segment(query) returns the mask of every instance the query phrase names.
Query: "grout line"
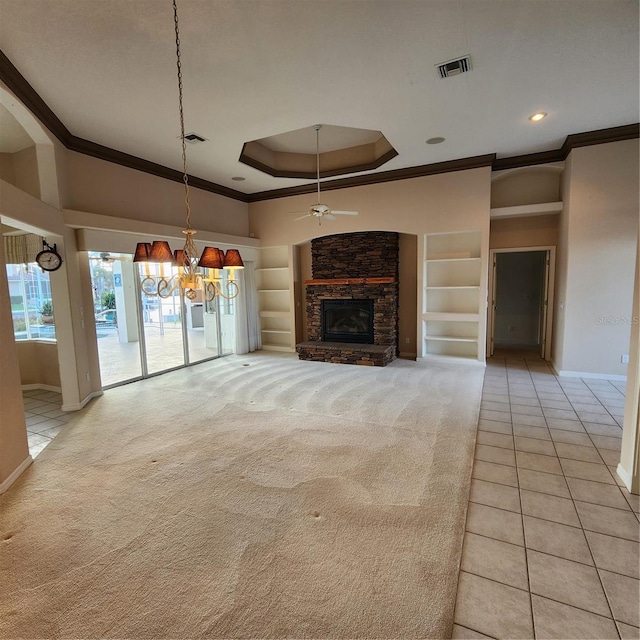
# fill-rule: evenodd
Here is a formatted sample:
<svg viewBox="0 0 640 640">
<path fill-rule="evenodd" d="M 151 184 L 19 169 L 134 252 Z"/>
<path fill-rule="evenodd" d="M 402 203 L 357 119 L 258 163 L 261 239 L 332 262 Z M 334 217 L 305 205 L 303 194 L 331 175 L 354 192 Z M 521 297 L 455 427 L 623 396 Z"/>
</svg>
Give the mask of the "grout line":
<svg viewBox="0 0 640 640">
<path fill-rule="evenodd" d="M 535 639 L 537 637 L 535 620 L 533 611 L 533 607 L 531 583 L 531 578 L 529 568 L 529 557 L 527 543 L 527 536 L 525 528 L 523 507 L 522 500 L 522 491 L 520 483 L 519 475 L 517 471 L 518 467 L 518 462 L 517 455 L 514 453 L 516 464 L 516 475 L 518 483 L 518 498 L 520 506 L 521 525 L 523 536 L 525 563 L 525 568 L 529 595 L 530 613 L 531 628 Z M 512 434 L 514 449 L 516 448 L 516 437 L 512 430 Z M 511 398 L 511 394 L 509 393 L 509 401 Z M 507 377 L 508 375 L 508 366 L 507 368 Z"/>
</svg>

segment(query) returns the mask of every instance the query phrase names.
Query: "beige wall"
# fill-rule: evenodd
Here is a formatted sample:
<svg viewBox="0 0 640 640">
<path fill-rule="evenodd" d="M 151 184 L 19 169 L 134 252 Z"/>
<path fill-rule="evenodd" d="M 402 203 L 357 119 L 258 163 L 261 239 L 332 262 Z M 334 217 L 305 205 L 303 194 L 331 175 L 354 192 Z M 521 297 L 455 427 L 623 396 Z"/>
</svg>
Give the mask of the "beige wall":
<svg viewBox="0 0 640 640">
<path fill-rule="evenodd" d="M 15 172 L 13 162 L 13 154 L 7 153 L 0 153 L 0 179 L 15 185 Z"/>
<path fill-rule="evenodd" d="M 62 208 L 94 213 L 126 219 L 178 226 L 184 226 L 185 217 L 184 188 L 182 184 L 74 152 L 66 152 L 66 165 L 65 178 L 67 182 Z M 193 228 L 205 231 L 212 231 L 239 236 L 248 236 L 248 204 L 195 188 L 190 188 L 190 197 Z"/>
<path fill-rule="evenodd" d="M 490 248 L 494 249 L 545 246 L 557 246 L 559 217 L 556 213 L 555 215 L 530 216 L 524 217 L 491 220 L 490 227 Z"/>
<path fill-rule="evenodd" d="M 60 377 L 58 357 L 58 347 L 56 342 L 32 341 L 17 341 L 16 344 L 19 363 L 20 380 L 22 385 L 42 385 L 50 387 L 60 388 Z"/>
<path fill-rule="evenodd" d="M 0 357 L 0 490 L 8 488 L 5 483 L 29 458 L 24 409 L 22 398 L 17 349 L 15 344 L 4 253 L 4 245 L 0 241 L 0 342 L 2 346 L 2 357 Z"/>
<path fill-rule="evenodd" d="M 15 180 L 15 186 L 36 198 L 40 198 L 40 186 L 38 170 L 38 165 L 36 153 L 36 147 L 33 146 L 12 154 L 13 160 Z"/>
<path fill-rule="evenodd" d="M 555 352 L 556 367 L 563 371 L 625 375 L 627 368 L 621 361 L 621 355 L 629 353 L 630 321 L 632 306 L 633 284 L 639 216 L 639 145 L 637 139 L 575 149 L 571 153 L 563 183 L 564 209 L 560 223 L 560 259 L 557 301 L 565 307 L 559 310 L 557 323 L 564 326 L 559 335 Z"/>
<path fill-rule="evenodd" d="M 401 357 L 415 358 L 417 354 L 416 338 L 417 334 L 417 318 L 418 284 L 417 280 L 418 266 L 418 240 L 415 235 L 399 234 L 399 266 L 398 329 L 399 350 Z"/>
</svg>

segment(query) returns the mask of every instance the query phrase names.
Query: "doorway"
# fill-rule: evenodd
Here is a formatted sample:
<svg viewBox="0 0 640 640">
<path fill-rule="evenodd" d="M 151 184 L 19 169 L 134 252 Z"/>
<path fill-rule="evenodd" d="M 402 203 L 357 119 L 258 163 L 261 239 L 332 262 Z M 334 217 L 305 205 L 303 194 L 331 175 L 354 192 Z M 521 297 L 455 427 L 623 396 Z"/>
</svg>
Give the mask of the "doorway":
<svg viewBox="0 0 640 640">
<path fill-rule="evenodd" d="M 551 358 L 551 329 L 555 248 L 551 247 L 491 250 L 492 277 L 490 281 L 490 298 L 488 344 L 488 352 L 492 356 L 495 349 L 525 350 L 539 353 L 542 358 L 546 360 Z"/>
</svg>

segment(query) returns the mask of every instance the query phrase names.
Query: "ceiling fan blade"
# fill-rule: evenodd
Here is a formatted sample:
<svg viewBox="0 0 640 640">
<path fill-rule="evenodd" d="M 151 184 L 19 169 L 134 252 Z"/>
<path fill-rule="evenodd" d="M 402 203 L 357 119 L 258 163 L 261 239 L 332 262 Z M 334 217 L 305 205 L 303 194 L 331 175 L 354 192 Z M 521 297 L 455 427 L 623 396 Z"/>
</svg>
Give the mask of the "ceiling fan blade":
<svg viewBox="0 0 640 640">
<path fill-rule="evenodd" d="M 321 219 L 336 220 L 336 217 L 330 213 L 326 213 L 328 214 L 324 214 Z"/>
<path fill-rule="evenodd" d="M 311 216 L 312 215 L 308 213 L 304 215 L 296 218 L 295 217 L 294 221 L 298 221 Z"/>
<path fill-rule="evenodd" d="M 357 211 L 337 210 L 332 210 L 331 212 L 332 214 L 345 215 L 349 215 L 354 216 L 359 215 Z"/>
</svg>

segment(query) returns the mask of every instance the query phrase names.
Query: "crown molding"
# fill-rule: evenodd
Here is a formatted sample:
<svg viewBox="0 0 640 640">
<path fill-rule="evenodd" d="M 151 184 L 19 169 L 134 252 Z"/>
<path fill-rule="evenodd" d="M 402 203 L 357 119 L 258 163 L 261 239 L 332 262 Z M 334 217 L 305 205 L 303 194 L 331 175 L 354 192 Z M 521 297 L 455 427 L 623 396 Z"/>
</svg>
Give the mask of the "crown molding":
<svg viewBox="0 0 640 640">
<path fill-rule="evenodd" d="M 323 182 L 322 187 L 323 192 L 333 190 L 407 179 L 482 167 L 491 166 L 495 158 L 493 154 L 484 155 L 413 167 L 409 167 L 372 174 L 351 177 Z M 254 193 L 249 195 L 249 202 L 254 202 L 316 192 L 317 184 L 310 184 L 293 187 Z"/>
<path fill-rule="evenodd" d="M 323 191 L 401 180 L 488 166 L 494 171 L 564 161 L 573 148 L 639 138 L 640 134 L 640 123 L 568 135 L 560 149 L 498 159 L 495 154 L 490 154 L 345 178 L 323 182 L 322 187 Z M 17 97 L 67 149 L 177 182 L 183 182 L 182 172 L 96 143 L 73 135 L 0 49 L 0 78 Z M 315 192 L 318 185 L 312 184 L 247 194 L 195 176 L 189 176 L 189 184 L 197 188 L 243 202 L 249 203 Z"/>
<path fill-rule="evenodd" d="M 86 155 L 117 164 L 177 182 L 183 183 L 183 173 L 167 167 L 99 144 L 73 135 L 0 49 L 0 78 L 17 97 L 67 149 Z M 248 202 L 247 195 L 239 191 L 193 176 L 189 175 L 189 184 L 200 189 L 241 201 Z"/>
</svg>

